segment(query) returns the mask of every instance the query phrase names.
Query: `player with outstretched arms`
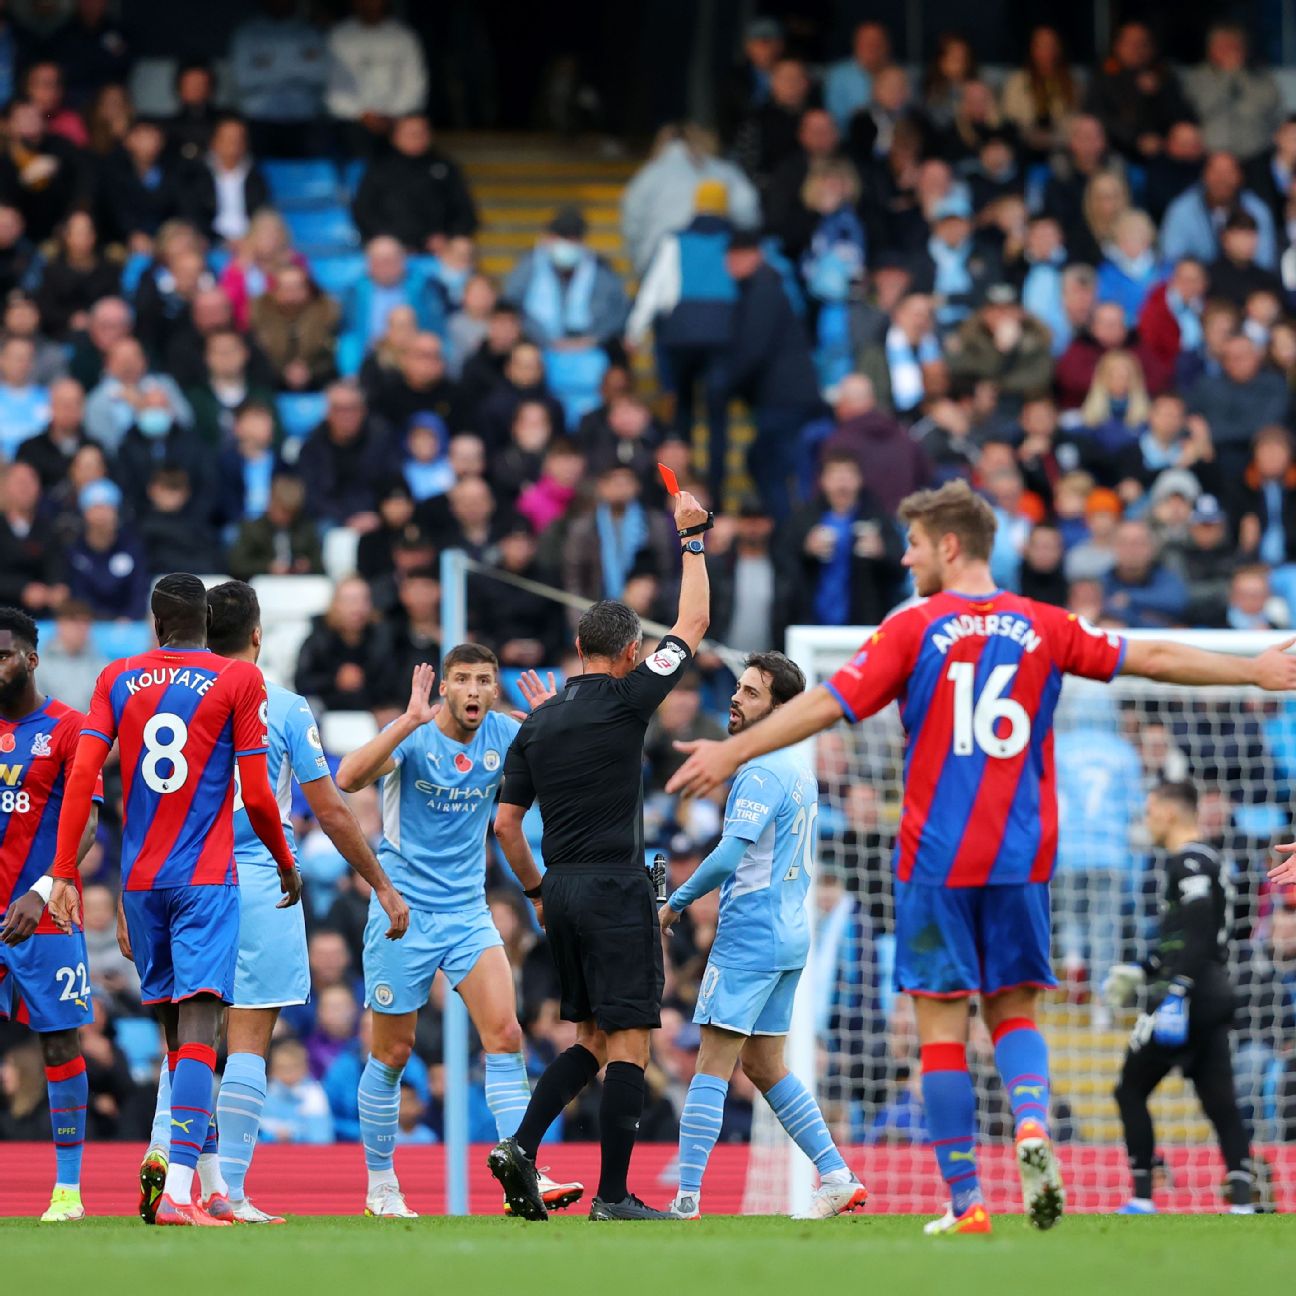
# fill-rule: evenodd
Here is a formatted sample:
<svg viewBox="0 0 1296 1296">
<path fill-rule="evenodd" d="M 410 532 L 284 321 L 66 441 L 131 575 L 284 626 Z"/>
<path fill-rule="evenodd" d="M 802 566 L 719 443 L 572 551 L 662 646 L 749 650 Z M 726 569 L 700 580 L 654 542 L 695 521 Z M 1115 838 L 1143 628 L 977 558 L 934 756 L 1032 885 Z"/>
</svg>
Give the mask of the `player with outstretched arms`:
<svg viewBox="0 0 1296 1296">
<path fill-rule="evenodd" d="M 1063 1212 L 1064 1192 L 1050 1135 L 1047 1045 L 1036 1024 L 1039 992 L 1052 986 L 1048 884 L 1058 846 L 1052 719 L 1063 677 L 1069 673 L 1106 681 L 1120 673 L 1183 685 L 1251 685 L 1280 692 L 1296 688 L 1296 659 L 1284 652 L 1296 639 L 1252 658 L 1213 653 L 1166 641 L 1132 639 L 1096 630 L 1075 615 L 997 589 L 987 564 L 996 527 L 994 511 L 962 481 L 907 497 L 899 512 L 909 529 L 905 562 L 922 601 L 894 612 L 832 679 L 775 710 L 768 719 L 722 742 L 680 743 L 692 755 L 667 784 L 670 792 L 707 793 L 752 759 L 826 730 L 843 718 L 855 723 L 897 700 L 906 737 L 903 807 L 896 852 L 896 981 L 916 1001 L 925 1119 L 951 1203 L 944 1216 L 926 1225 L 929 1234 L 988 1233 L 992 1225 L 979 1188 L 975 1146 L 975 1094 L 965 1061 L 970 999 L 978 995 L 1016 1125 L 1016 1153 L 1026 1212 L 1036 1227 L 1051 1228 Z"/>
<path fill-rule="evenodd" d="M 56 1162 L 56 1182 L 42 1222 L 72 1222 L 85 1217 L 79 1184 L 89 1096 L 86 1068 L 77 1030 L 92 1019 L 86 941 L 80 926 L 62 931 L 45 912 L 60 809 L 84 716 L 39 690 L 35 673 L 39 664 L 37 627 L 30 617 L 14 607 L 0 609 L 0 917 L 0 1015 L 26 1021 L 39 1038 L 44 1060 Z M 98 811 L 92 808 L 78 851 L 78 863 L 93 843 Z M 95 801 L 102 802 L 102 783 L 96 787 Z"/>
<path fill-rule="evenodd" d="M 669 1211 L 678 1219 L 699 1218 L 703 1173 L 721 1129 L 729 1081 L 739 1060 L 786 1130 L 822 1175 L 806 1218 L 828 1218 L 863 1208 L 868 1196 L 839 1153 L 811 1092 L 786 1068 L 784 1053 L 796 991 L 809 951 L 810 933 L 806 902 L 815 843 L 818 791 L 815 774 L 797 750 L 780 750 L 742 766 L 728 795 L 721 841 L 660 910 L 660 927 L 668 932 L 689 905 L 718 886 L 720 890 L 719 926 L 704 971 L 694 1019 L 701 1027 L 701 1047 L 680 1120 L 679 1189 Z M 779 651 L 749 654 L 731 702 L 728 730 L 732 735 L 757 722 L 805 690 L 802 670 Z"/>
<path fill-rule="evenodd" d="M 274 858 L 250 825 L 235 772 L 234 829 L 240 905 L 239 945 L 233 1004 L 227 1015 L 226 1040 L 227 1057 L 217 1100 L 218 1163 L 224 1191 L 217 1183 L 206 1207 L 213 1216 L 251 1224 L 280 1224 L 283 1220 L 259 1210 L 246 1195 L 245 1182 L 256 1145 L 267 1088 L 266 1059 L 275 1025 L 283 1007 L 306 1003 L 311 995 L 304 907 L 281 908 Z M 371 885 L 375 899 L 390 922 L 383 939 L 401 939 L 409 924 L 409 908 L 388 879 L 355 818 L 331 779 L 313 714 L 304 697 L 267 682 L 269 748 L 266 765 L 289 846 L 296 849 L 291 822 L 292 782 L 297 782 L 317 823 L 351 867 Z M 208 590 L 208 648 L 221 657 L 257 663 L 262 641 L 259 603 L 253 587 L 240 581 L 228 581 Z M 165 1182 L 170 1123 L 170 1067 L 162 1068 L 151 1143 L 141 1168 L 141 1214 L 149 1223 Z"/>
<path fill-rule="evenodd" d="M 367 743 L 341 760 L 338 784 L 349 793 L 382 779 L 383 835 L 379 858 L 411 906 L 410 931 L 398 945 L 384 939 L 386 919 L 375 899 L 371 904 L 363 955 L 366 1006 L 372 1009 L 372 1050 L 358 1088 L 359 1117 L 368 1176 L 365 1214 L 378 1217 L 413 1218 L 394 1172 L 401 1076 L 414 1045 L 417 1014 L 439 969 L 464 1001 L 485 1050 L 485 1095 L 501 1139 L 512 1136 L 531 1096 L 512 972 L 485 899 L 486 834 L 503 774 L 504 758 L 520 726 L 517 717 L 492 709 L 499 696 L 499 665 L 492 650 L 470 642 L 450 649 L 442 662 L 441 705 L 431 703 L 434 669 L 425 663 L 414 670 L 407 711 Z M 546 1203 L 558 1209 L 580 1200 L 583 1185 L 543 1180 Z M 532 707 L 551 696 L 534 672 L 527 672 L 519 685 Z"/>
<path fill-rule="evenodd" d="M 150 600 L 159 648 L 112 663 L 99 676 L 68 781 L 58 831 L 50 914 L 65 928 L 78 918 L 78 895 L 71 882 L 96 780 L 115 741 L 119 749 L 123 785 L 122 908 L 127 940 L 140 977 L 142 1002 L 155 1005 L 176 1063 L 172 1073 L 169 1165 L 154 1221 L 160 1225 L 229 1226 L 193 1200 L 194 1176 L 201 1155 L 212 1176 L 202 1187 L 206 1202 L 221 1194 L 212 1103 L 216 1054 L 224 1006 L 232 1002 L 239 944 L 240 902 L 235 860 L 233 811 L 236 765 L 247 818 L 276 861 L 283 908 L 300 903 L 301 882 L 267 775 L 268 721 L 265 683 L 254 664 L 217 657 L 206 648 L 209 613 L 204 582 L 189 573 L 173 573 L 158 580 Z"/>
</svg>

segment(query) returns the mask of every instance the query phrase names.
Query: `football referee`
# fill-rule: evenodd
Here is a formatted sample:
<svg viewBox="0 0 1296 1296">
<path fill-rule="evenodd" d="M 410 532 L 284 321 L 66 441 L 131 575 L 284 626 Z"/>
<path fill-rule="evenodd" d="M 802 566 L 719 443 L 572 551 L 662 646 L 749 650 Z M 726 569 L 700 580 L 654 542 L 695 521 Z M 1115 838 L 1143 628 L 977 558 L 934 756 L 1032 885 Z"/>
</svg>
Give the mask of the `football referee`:
<svg viewBox="0 0 1296 1296">
<path fill-rule="evenodd" d="M 642 818 L 643 742 L 650 717 L 683 675 L 709 624 L 709 586 L 701 537 L 711 517 L 687 491 L 675 498 L 675 522 L 681 539 L 683 571 L 676 624 L 641 664 L 642 629 L 636 612 L 616 601 L 597 602 L 580 617 L 575 640 L 583 671 L 526 719 L 509 750 L 495 831 L 505 855 L 545 926 L 559 975 L 562 1018 L 578 1023 L 577 1043 L 554 1061 L 539 1079 L 516 1135 L 495 1146 L 488 1161 L 514 1214 L 533 1221 L 547 1218 L 534 1162 L 541 1139 L 554 1120 L 606 1064 L 600 1113 L 601 1177 L 589 1218 L 598 1220 L 670 1218 L 628 1193 L 627 1174 L 644 1102 L 650 1031 L 659 1026 L 664 974 L 654 888 L 645 866 Z M 521 827 L 525 812 L 538 799 L 543 822 L 542 852 L 547 868 L 542 880 Z"/>
</svg>

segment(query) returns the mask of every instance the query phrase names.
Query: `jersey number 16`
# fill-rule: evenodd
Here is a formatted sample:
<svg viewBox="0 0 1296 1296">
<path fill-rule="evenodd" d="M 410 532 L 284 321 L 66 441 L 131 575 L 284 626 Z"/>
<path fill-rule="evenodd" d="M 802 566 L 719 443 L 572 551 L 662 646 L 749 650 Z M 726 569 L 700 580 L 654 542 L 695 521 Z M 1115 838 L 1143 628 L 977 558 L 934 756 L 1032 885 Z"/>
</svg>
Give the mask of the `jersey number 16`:
<svg viewBox="0 0 1296 1296">
<path fill-rule="evenodd" d="M 1030 717 L 1021 703 L 1003 695 L 1011 690 L 1017 670 L 1015 665 L 1005 664 L 994 667 L 984 682 L 979 696 L 974 696 L 976 664 L 968 661 L 955 661 L 950 664 L 946 676 L 953 684 L 953 751 L 955 755 L 972 755 L 977 748 L 991 758 L 1008 759 L 1020 754 L 1030 740 Z M 1000 732 L 1006 722 L 1007 733 Z"/>
</svg>

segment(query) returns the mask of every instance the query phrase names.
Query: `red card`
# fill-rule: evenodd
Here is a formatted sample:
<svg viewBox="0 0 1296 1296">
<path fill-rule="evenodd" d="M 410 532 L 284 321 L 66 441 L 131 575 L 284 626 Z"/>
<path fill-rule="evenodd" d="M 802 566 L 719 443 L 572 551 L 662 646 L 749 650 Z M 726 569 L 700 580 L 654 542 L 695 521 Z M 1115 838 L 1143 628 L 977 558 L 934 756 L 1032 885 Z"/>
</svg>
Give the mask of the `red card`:
<svg viewBox="0 0 1296 1296">
<path fill-rule="evenodd" d="M 658 469 L 664 485 L 669 494 L 674 495 L 680 495 L 680 490 L 675 472 L 664 464 L 659 462 Z"/>
</svg>

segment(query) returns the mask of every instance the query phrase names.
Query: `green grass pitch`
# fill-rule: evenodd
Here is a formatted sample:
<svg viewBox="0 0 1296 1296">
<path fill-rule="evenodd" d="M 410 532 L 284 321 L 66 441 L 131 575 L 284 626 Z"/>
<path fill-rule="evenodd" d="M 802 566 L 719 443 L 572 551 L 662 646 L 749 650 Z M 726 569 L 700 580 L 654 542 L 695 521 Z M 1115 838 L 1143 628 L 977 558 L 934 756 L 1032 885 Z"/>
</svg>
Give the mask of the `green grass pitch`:
<svg viewBox="0 0 1296 1296">
<path fill-rule="evenodd" d="M 81 1296 L 115 1293 L 250 1293 L 451 1294 L 611 1296 L 799 1296 L 932 1294 L 1014 1296 L 1107 1296 L 1112 1293 L 1164 1296 L 1287 1290 L 1296 1253 L 1296 1224 L 1291 1217 L 1070 1217 L 1046 1235 L 1031 1230 L 1021 1217 L 997 1216 L 993 1237 L 927 1239 L 916 1216 L 863 1216 L 812 1224 L 769 1218 L 716 1217 L 696 1223 L 592 1224 L 577 1216 L 534 1225 L 494 1218 L 375 1221 L 358 1218 L 301 1218 L 281 1227 L 198 1231 L 150 1229 L 133 1219 L 104 1218 L 61 1227 L 16 1220 L 0 1220 L 0 1291 L 25 1294 L 51 1290 Z"/>
</svg>

